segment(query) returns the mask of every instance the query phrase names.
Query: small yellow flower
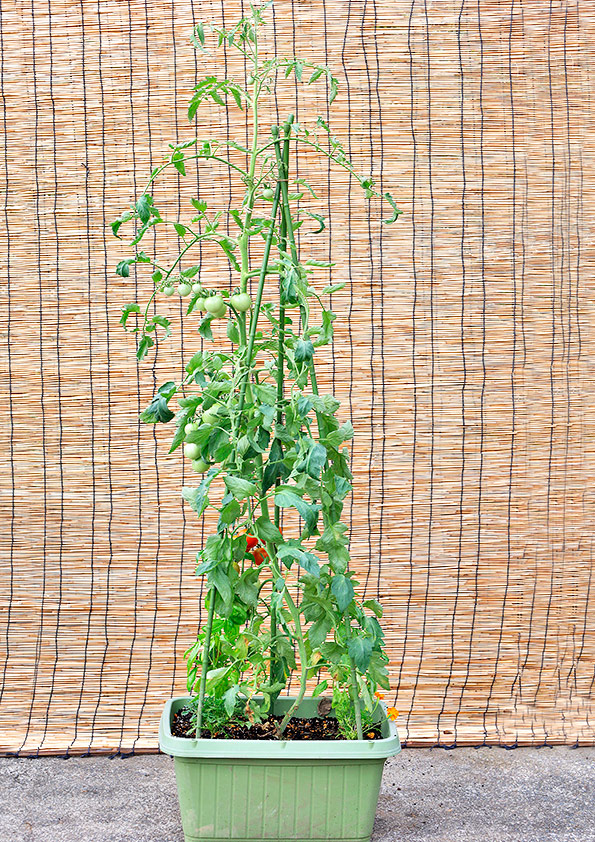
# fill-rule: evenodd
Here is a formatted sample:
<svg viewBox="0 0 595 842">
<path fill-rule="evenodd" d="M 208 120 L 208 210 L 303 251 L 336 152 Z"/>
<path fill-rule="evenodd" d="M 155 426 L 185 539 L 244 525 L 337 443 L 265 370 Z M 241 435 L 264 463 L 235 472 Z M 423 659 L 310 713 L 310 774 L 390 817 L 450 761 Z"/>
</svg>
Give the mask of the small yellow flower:
<svg viewBox="0 0 595 842">
<path fill-rule="evenodd" d="M 397 718 L 399 714 L 398 710 L 394 707 L 388 707 L 387 710 L 387 716 L 390 720 L 395 721 Z"/>
<path fill-rule="evenodd" d="M 384 694 L 383 694 L 378 691 L 377 690 L 374 694 L 375 698 L 376 698 L 380 700 L 384 699 Z"/>
</svg>

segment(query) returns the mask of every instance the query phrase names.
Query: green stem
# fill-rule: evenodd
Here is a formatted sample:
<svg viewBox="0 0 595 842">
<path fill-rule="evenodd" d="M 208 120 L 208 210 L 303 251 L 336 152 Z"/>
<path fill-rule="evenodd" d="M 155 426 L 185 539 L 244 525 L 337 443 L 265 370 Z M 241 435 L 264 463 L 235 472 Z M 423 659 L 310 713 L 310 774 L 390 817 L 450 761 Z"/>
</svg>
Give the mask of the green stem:
<svg viewBox="0 0 595 842">
<path fill-rule="evenodd" d="M 276 608 L 271 603 L 270 612 L 271 636 L 270 651 L 270 666 L 269 671 L 270 683 L 273 684 L 279 677 L 279 665 L 275 656 L 276 647 L 275 643 L 277 634 Z M 266 547 L 274 574 L 273 579 L 274 584 L 279 577 L 280 573 L 274 561 L 275 558 L 274 545 L 267 543 Z M 261 510 L 264 516 L 270 520 L 270 517 L 267 499 L 265 495 L 260 501 Z M 258 454 L 256 460 L 262 483 L 263 473 L 262 455 Z M 275 694 L 272 698 L 273 704 L 279 694 Z"/>
<path fill-rule="evenodd" d="M 245 178 L 247 174 L 246 171 L 229 161 L 229 159 L 214 155 L 201 154 L 199 153 L 194 155 L 184 155 L 184 161 L 186 162 L 199 159 L 211 160 L 215 160 L 235 170 Z M 174 166 L 174 162 L 169 160 L 160 165 L 152 175 L 145 187 L 143 194 L 147 194 L 148 190 L 162 172 L 164 172 L 169 166 Z"/>
<path fill-rule="evenodd" d="M 167 281 L 185 253 L 202 237 L 195 235 L 195 239 L 182 250 L 164 277 L 163 282 Z M 150 305 L 154 299 L 158 291 L 156 286 L 149 299 L 145 308 L 143 326 L 142 332 L 144 333 L 148 322 L 148 313 Z"/>
<path fill-rule="evenodd" d="M 278 347 L 276 379 L 277 383 L 277 425 L 281 426 L 283 422 L 284 371 L 285 353 L 285 308 L 281 302 L 280 295 L 278 338 Z M 293 119 L 293 114 L 284 126 L 284 143 L 282 156 L 278 143 L 275 147 L 278 167 L 278 181 L 287 184 L 288 176 L 289 142 L 290 125 Z M 271 647 L 270 678 L 272 685 L 279 676 L 279 666 L 276 656 L 277 620 L 276 607 L 271 606 Z M 285 214 L 281 214 L 279 240 L 279 247 L 281 252 L 285 253 L 287 247 L 286 226 Z M 281 509 L 276 503 L 274 509 L 274 522 L 276 526 L 280 527 Z M 276 485 L 280 485 L 280 479 L 276 478 Z M 278 137 L 277 130 L 273 136 Z"/>
<path fill-rule="evenodd" d="M 287 724 L 304 698 L 307 681 L 307 664 L 308 658 L 303 631 L 301 624 L 299 611 L 292 597 L 286 582 L 284 582 L 284 598 L 292 618 L 294 625 L 298 646 L 301 676 L 300 683 L 300 689 L 295 701 L 285 715 L 278 729 L 278 735 L 282 736 Z M 267 542 L 266 547 L 274 579 L 275 583 L 282 575 L 277 563 L 274 544 Z M 261 503 L 261 508 L 264 516 L 270 519 L 267 498 L 262 498 Z"/>
<path fill-rule="evenodd" d="M 284 393 L 285 334 L 285 308 L 281 302 L 281 294 L 280 297 L 278 339 L 278 354 L 276 378 L 277 382 L 277 425 L 283 425 L 283 414 L 282 405 Z M 292 114 L 284 125 L 284 141 L 282 154 L 278 143 L 275 147 L 278 169 L 278 181 L 281 185 L 282 196 L 286 192 L 288 181 L 289 147 L 289 139 L 291 127 L 294 118 Z M 287 245 L 287 223 L 285 214 L 282 210 L 280 225 L 279 248 L 282 253 L 286 253 Z M 275 504 L 274 518 L 277 528 L 280 523 L 280 508 Z M 279 484 L 278 478 L 275 485 Z M 274 136 L 278 137 L 278 131 Z"/>
<path fill-rule="evenodd" d="M 352 700 L 354 707 L 354 711 L 356 723 L 357 739 L 359 740 L 363 740 L 363 733 L 361 717 L 361 711 L 359 701 L 359 693 L 357 683 L 356 667 L 352 659 L 350 657 L 350 664 L 351 672 L 350 679 Z"/>
<path fill-rule="evenodd" d="M 288 238 L 289 238 L 291 257 L 292 262 L 296 267 L 300 266 L 293 228 L 291 212 L 288 193 L 288 182 L 287 179 L 281 182 L 282 219 L 284 220 Z M 315 369 L 313 360 L 310 360 L 309 369 L 312 390 L 315 395 L 319 394 Z M 286 128 L 284 152 L 287 156 L 287 161 L 289 154 L 289 143 L 290 129 L 293 118 L 293 114 L 286 124 Z M 321 437 L 324 433 L 324 426 L 322 426 L 322 418 L 319 412 L 316 413 L 319 431 Z"/>
<path fill-rule="evenodd" d="M 280 738 L 283 735 L 288 723 L 304 698 L 306 690 L 308 665 L 308 658 L 303 631 L 300 619 L 299 611 L 285 582 L 284 589 L 284 598 L 292 618 L 298 645 L 300 665 L 300 688 L 295 701 L 286 713 L 278 728 L 278 734 Z M 277 566 L 274 554 L 274 547 L 267 544 L 267 551 L 271 560 L 271 566 L 276 579 L 278 579 L 281 574 Z"/>
<path fill-rule="evenodd" d="M 275 222 L 279 205 L 280 193 L 280 187 L 277 185 L 271 213 L 271 224 L 267 235 L 255 303 L 250 325 L 250 332 L 249 336 L 245 362 L 245 371 L 241 385 L 237 411 L 238 423 L 240 423 L 246 396 L 246 391 L 252 363 L 252 357 L 255 339 L 257 324 L 261 306 L 265 280 L 267 272 L 266 271 L 273 238 L 275 233 Z"/>
<path fill-rule="evenodd" d="M 279 665 L 276 652 L 277 648 L 276 641 L 278 632 L 277 621 L 277 612 L 275 604 L 271 603 L 270 610 L 270 632 L 271 636 L 270 649 L 270 665 L 269 674 L 271 686 L 274 684 L 279 676 Z"/>
<path fill-rule="evenodd" d="M 209 600 L 209 605 L 207 621 L 205 629 L 205 638 L 201 668 L 201 673 L 199 689 L 199 694 L 197 710 L 196 739 L 201 738 L 202 719 L 209 659 L 210 645 L 215 605 L 215 589 L 211 588 L 208 592 Z"/>
<path fill-rule="evenodd" d="M 254 179 L 258 154 L 258 101 L 259 97 L 258 70 L 258 54 L 257 48 L 253 58 L 254 68 L 254 78 L 252 102 L 252 142 L 247 180 L 248 191 L 246 216 L 244 222 L 244 229 L 240 239 L 241 269 L 240 287 L 242 292 L 247 292 L 247 285 L 249 266 L 249 231 L 251 223 L 255 191 Z M 266 259 L 263 264 L 266 268 Z"/>
<path fill-rule="evenodd" d="M 294 623 L 298 645 L 301 675 L 299 692 L 294 702 L 285 715 L 278 728 L 277 734 L 282 737 L 287 725 L 303 700 L 306 692 L 307 678 L 307 656 L 303 634 L 301 627 L 298 610 L 286 585 L 285 590 L 285 599 Z"/>
<path fill-rule="evenodd" d="M 353 658 L 349 655 L 350 669 L 350 692 L 354 708 L 354 712 L 356 724 L 357 740 L 363 740 L 363 733 L 361 717 L 361 710 L 359 700 L 359 693 L 357 681 L 357 669 Z M 351 638 L 351 628 L 349 619 L 345 617 L 345 624 L 348 640 Z"/>
</svg>

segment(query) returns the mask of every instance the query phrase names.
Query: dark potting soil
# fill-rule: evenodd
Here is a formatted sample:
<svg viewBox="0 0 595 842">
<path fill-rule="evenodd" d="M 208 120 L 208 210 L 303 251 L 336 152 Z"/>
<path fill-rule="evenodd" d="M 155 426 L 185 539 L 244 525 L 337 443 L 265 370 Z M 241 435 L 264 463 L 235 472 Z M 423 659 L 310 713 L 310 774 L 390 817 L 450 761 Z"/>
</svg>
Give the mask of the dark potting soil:
<svg viewBox="0 0 595 842">
<path fill-rule="evenodd" d="M 340 734 L 337 720 L 330 717 L 316 717 L 307 719 L 294 718 L 290 720 L 283 735 L 283 739 L 290 740 L 341 740 L 345 738 Z M 276 726 L 282 721 L 282 717 L 272 715 L 259 724 L 249 725 L 248 723 L 236 722 L 227 723 L 221 730 L 213 733 L 203 729 L 202 738 L 246 740 L 278 740 Z M 171 731 L 173 736 L 193 739 L 195 735 L 192 729 L 192 713 L 184 708 L 174 714 Z M 380 739 L 382 735 L 379 728 L 375 727 L 364 734 L 364 739 Z"/>
</svg>

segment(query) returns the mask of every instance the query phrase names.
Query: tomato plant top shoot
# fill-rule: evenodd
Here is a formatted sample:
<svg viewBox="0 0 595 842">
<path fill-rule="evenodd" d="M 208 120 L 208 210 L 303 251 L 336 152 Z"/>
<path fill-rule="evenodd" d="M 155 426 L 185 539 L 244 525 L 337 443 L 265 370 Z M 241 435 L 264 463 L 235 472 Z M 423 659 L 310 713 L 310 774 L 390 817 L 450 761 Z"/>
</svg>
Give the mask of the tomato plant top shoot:
<svg viewBox="0 0 595 842">
<path fill-rule="evenodd" d="M 188 688 L 195 704 L 197 737 L 207 728 L 209 711 L 218 717 L 245 716 L 249 722 L 260 721 L 295 672 L 299 681 L 298 697 L 277 727 L 280 738 L 305 694 L 308 680 L 318 679 L 314 696 L 330 688 L 343 735 L 359 739 L 378 702 L 375 693 L 388 686 L 380 606 L 374 599 L 360 601 L 349 559 L 347 528 L 340 517 L 353 480 L 344 443 L 353 437 L 352 424 L 336 419 L 339 403 L 332 395 L 319 393 L 314 364 L 316 350 L 332 341 L 334 315 L 323 299 L 345 284 L 326 286 L 318 293 L 311 276 L 331 263 L 300 259 L 295 233 L 305 221 L 315 220 L 317 233 L 325 229 L 324 216 L 306 209 L 304 198 L 318 198 L 305 178 L 289 179 L 290 150 L 298 144 L 348 171 L 369 198 L 379 197 L 372 179 L 357 175 L 341 144 L 322 117 L 311 127 L 296 123 L 291 115 L 280 127 L 263 121 L 263 103 L 276 95 L 276 79 L 292 76 L 306 85 L 325 83 L 332 104 L 339 84 L 329 68 L 298 59 L 267 55 L 259 38 L 265 7 L 251 7 L 250 14 L 231 27 L 197 24 L 192 38 L 196 49 L 205 54 L 225 44 L 244 56 L 246 71 L 242 80 L 207 75 L 195 88 L 187 114 L 192 121 L 204 103 L 249 111 L 250 143 L 195 137 L 173 145 L 165 160 L 154 169 L 140 199 L 111 224 L 114 235 L 121 238 L 127 225 L 135 226 L 130 244 L 135 253 L 118 264 L 116 273 L 127 278 L 133 265 L 150 269 L 154 290 L 145 306 L 133 302 L 122 308 L 121 324 L 138 335 L 137 357 L 142 360 L 154 345 L 158 331 L 170 332 L 169 320 L 155 311 L 157 298 L 177 294 L 187 301 L 187 316 L 201 319 L 197 329 L 204 340 L 213 341 L 212 322 L 225 321 L 227 339 L 217 351 L 198 350 L 187 361 L 182 382 L 164 382 L 141 417 L 146 423 L 176 423 L 170 453 L 181 447 L 201 478 L 195 487 L 184 487 L 183 497 L 199 518 L 209 506 L 218 512 L 217 528 L 198 553 L 196 575 L 206 577 L 207 621 L 187 654 Z M 222 210 L 211 211 L 202 195 L 192 199 L 190 221 L 161 214 L 154 200 L 155 184 L 169 173 L 183 178 L 191 161 L 224 166 L 245 190 L 235 208 L 228 195 L 222 196 Z M 224 252 L 236 279 L 230 288 L 213 288 L 201 279 L 210 247 Z M 171 228 L 179 238 L 176 256 L 158 257 L 160 237 L 171 246 Z M 153 236 L 153 257 L 138 247 L 148 232 Z M 389 224 L 400 214 L 390 194 L 385 195 L 392 209 Z"/>
</svg>

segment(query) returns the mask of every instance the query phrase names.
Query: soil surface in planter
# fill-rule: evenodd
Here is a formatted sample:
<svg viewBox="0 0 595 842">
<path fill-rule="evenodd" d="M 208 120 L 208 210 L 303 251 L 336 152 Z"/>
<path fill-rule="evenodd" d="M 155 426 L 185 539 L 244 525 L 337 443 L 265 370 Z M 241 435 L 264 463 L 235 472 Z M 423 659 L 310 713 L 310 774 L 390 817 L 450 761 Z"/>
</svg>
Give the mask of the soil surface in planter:
<svg viewBox="0 0 595 842">
<path fill-rule="evenodd" d="M 283 739 L 290 740 L 341 740 L 345 738 L 340 734 L 337 720 L 330 717 L 316 717 L 314 718 L 294 718 L 290 720 L 283 735 Z M 213 732 L 203 729 L 201 738 L 249 740 L 278 740 L 276 727 L 283 719 L 279 716 L 270 716 L 260 724 L 249 725 L 241 722 L 232 722 L 227 724 L 220 730 Z M 174 715 L 171 730 L 173 736 L 194 739 L 195 735 L 192 722 L 192 712 L 182 709 Z M 378 739 L 382 737 L 380 728 L 375 727 L 364 732 L 364 739 Z"/>
</svg>

